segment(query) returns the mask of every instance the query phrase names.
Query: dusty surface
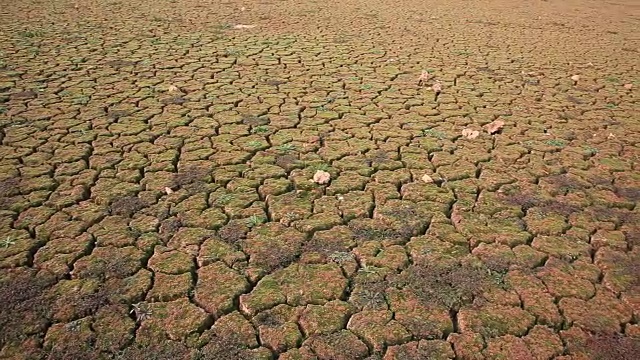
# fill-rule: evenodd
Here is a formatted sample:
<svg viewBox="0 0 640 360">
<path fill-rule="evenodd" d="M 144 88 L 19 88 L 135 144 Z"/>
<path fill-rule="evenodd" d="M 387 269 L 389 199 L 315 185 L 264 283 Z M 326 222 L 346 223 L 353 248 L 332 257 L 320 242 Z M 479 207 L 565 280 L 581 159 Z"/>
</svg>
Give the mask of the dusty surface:
<svg viewBox="0 0 640 360">
<path fill-rule="evenodd" d="M 1 1 L 0 10 L 0 357 L 10 359 L 554 359 L 631 359 L 640 352 L 640 174 L 639 39 L 640 7 L 636 1 L 465 1 L 369 0 L 319 1 Z"/>
</svg>

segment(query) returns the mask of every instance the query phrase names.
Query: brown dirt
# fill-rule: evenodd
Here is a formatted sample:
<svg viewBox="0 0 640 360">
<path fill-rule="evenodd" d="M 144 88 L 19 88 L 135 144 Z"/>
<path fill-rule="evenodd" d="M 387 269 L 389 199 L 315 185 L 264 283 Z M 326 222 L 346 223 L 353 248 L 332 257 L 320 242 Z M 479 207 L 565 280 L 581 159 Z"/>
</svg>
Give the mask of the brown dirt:
<svg viewBox="0 0 640 360">
<path fill-rule="evenodd" d="M 0 1 L 0 213 L 0 358 L 21 359 L 414 359 L 635 359 L 640 315 L 639 159 L 638 72 L 640 9 L 637 2 L 464 0 L 224 1 L 168 0 Z M 331 175 L 326 185 L 312 181 L 318 169 Z"/>
</svg>

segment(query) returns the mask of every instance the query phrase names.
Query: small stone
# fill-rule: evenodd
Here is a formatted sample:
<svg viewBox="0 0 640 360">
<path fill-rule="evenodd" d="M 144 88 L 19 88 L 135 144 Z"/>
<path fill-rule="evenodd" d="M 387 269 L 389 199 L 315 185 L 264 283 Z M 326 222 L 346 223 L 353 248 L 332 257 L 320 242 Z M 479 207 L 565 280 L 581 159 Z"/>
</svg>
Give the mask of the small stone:
<svg viewBox="0 0 640 360">
<path fill-rule="evenodd" d="M 428 71 L 424 70 L 421 73 L 421 74 L 418 79 L 418 85 L 422 85 L 423 84 L 430 79 L 431 76 Z M 386 61 L 390 61 L 392 59 L 390 59 Z"/>
<path fill-rule="evenodd" d="M 317 170 L 313 177 L 313 182 L 314 182 L 321 185 L 326 184 L 331 180 L 331 176 L 328 172 L 320 170 Z"/>
<path fill-rule="evenodd" d="M 241 24 L 234 25 L 233 29 L 251 29 L 256 27 L 256 25 L 248 25 L 242 24 Z"/>
<path fill-rule="evenodd" d="M 421 180 L 426 183 L 434 183 L 434 181 L 432 177 L 426 174 L 422 176 Z"/>
<path fill-rule="evenodd" d="M 477 138 L 480 134 L 480 132 L 476 130 L 468 129 L 468 128 L 462 130 L 462 135 L 468 139 L 473 139 Z"/>
<path fill-rule="evenodd" d="M 484 126 L 485 130 L 490 134 L 494 134 L 498 132 L 503 128 L 505 124 L 502 120 L 496 120 Z"/>
</svg>

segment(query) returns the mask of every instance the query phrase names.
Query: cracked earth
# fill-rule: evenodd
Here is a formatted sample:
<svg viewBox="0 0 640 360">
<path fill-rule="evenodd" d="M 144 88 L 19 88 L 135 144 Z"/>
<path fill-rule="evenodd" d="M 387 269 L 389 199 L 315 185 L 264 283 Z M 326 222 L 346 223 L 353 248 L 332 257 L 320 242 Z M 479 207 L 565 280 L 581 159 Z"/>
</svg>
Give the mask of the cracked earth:
<svg viewBox="0 0 640 360">
<path fill-rule="evenodd" d="M 640 350 L 640 112 L 639 101 L 640 6 L 634 0 L 592 1 L 453 0 L 233 1 L 166 0 L 150 1 L 17 1 L 0 1 L 0 359 L 293 359 L 344 360 L 494 359 L 539 360 L 635 359 Z"/>
</svg>

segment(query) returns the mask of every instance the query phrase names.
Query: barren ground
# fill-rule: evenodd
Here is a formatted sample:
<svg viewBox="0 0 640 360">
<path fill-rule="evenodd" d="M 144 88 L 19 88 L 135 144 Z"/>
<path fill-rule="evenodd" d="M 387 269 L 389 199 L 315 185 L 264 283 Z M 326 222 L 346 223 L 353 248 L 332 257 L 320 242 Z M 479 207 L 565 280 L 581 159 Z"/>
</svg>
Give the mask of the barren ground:
<svg viewBox="0 0 640 360">
<path fill-rule="evenodd" d="M 0 1 L 0 359 L 293 359 L 345 360 L 496 359 L 631 360 L 640 353 L 640 113 L 639 101 L 640 13 L 639 1 L 551 0 L 480 0 L 206 1 L 186 0 Z"/>
</svg>

